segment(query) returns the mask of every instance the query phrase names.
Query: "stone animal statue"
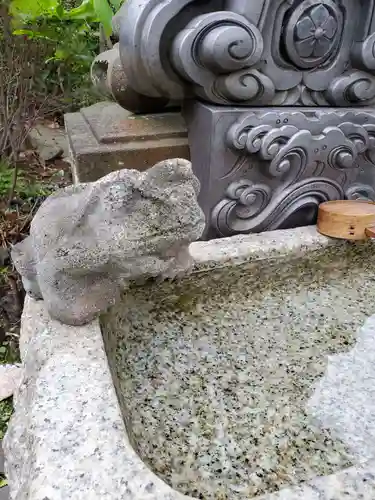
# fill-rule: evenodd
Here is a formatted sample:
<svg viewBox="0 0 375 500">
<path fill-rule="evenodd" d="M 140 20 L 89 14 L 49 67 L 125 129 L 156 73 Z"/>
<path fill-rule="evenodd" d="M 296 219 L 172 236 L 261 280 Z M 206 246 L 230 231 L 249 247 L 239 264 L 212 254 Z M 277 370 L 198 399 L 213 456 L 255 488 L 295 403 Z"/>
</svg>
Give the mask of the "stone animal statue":
<svg viewBox="0 0 375 500">
<path fill-rule="evenodd" d="M 31 223 L 30 236 L 12 248 L 13 262 L 21 275 L 26 290 L 34 299 L 43 299 L 51 316 L 64 323 L 72 325 L 81 325 L 90 321 L 114 303 L 123 289 L 131 282 L 154 277 L 171 278 L 187 271 L 192 265 L 188 250 L 190 243 L 200 238 L 205 226 L 204 216 L 196 200 L 199 190 L 199 182 L 193 174 L 190 162 L 178 158 L 161 162 L 145 172 L 122 170 L 111 173 L 95 182 L 73 185 L 55 192 L 44 201 Z"/>
</svg>

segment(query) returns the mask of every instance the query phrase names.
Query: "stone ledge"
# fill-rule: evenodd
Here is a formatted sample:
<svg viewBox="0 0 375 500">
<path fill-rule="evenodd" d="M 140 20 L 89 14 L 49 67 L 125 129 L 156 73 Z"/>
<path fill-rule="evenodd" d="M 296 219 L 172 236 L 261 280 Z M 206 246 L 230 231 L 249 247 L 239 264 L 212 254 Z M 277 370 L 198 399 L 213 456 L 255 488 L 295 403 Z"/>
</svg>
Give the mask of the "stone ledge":
<svg viewBox="0 0 375 500">
<path fill-rule="evenodd" d="M 73 168 L 74 182 L 88 182 L 95 181 L 113 171 L 125 168 L 134 169 L 142 171 L 165 159 L 176 158 L 190 159 L 186 125 L 180 113 L 163 113 L 156 115 L 135 116 L 131 114 L 116 103 L 106 102 L 101 102 L 75 113 L 69 113 L 65 115 L 65 122 Z"/>
<path fill-rule="evenodd" d="M 83 327 L 70 327 L 54 321 L 47 314 L 42 303 L 27 298 L 23 314 L 20 347 L 24 371 L 22 383 L 15 397 L 15 412 L 5 439 L 6 469 L 11 489 L 12 500 L 124 500 L 182 500 L 187 498 L 171 489 L 150 471 L 132 448 L 117 399 L 98 321 Z M 248 262 L 260 263 L 270 258 L 283 261 L 317 252 L 329 247 L 348 245 L 320 236 L 313 227 L 253 235 L 193 244 L 191 250 L 196 263 L 196 271 L 235 266 Z M 302 498 L 306 500 L 351 499 L 373 500 L 375 493 L 375 465 L 371 463 L 361 469 L 353 468 L 328 477 L 320 478 L 303 486 L 283 490 L 275 494 L 263 496 L 260 500 L 296 500 Z"/>
<path fill-rule="evenodd" d="M 23 314 L 20 347 L 24 371 L 22 383 L 15 397 L 15 412 L 4 441 L 4 448 L 6 456 L 6 470 L 13 500 L 121 500 L 125 498 L 141 500 L 183 500 L 183 496 L 175 492 L 148 470 L 130 445 L 121 414 L 108 365 L 98 322 L 79 328 L 66 326 L 50 319 L 42 303 L 27 298 Z"/>
</svg>

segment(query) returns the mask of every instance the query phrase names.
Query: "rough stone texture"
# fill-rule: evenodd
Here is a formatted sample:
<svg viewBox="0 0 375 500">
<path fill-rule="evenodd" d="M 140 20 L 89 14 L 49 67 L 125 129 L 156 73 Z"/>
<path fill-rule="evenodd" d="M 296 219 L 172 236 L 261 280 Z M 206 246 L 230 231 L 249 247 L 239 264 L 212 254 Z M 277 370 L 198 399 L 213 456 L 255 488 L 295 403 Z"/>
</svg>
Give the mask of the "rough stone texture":
<svg viewBox="0 0 375 500">
<path fill-rule="evenodd" d="M 27 298 L 23 313 L 20 346 L 24 370 L 22 383 L 14 398 L 15 412 L 4 440 L 4 447 L 6 458 L 6 473 L 10 484 L 12 500 L 122 500 L 126 499 L 149 500 L 183 500 L 183 496 L 177 494 L 150 472 L 131 447 L 122 419 L 109 370 L 98 322 L 82 327 L 70 327 L 52 320 L 47 313 L 43 303 Z"/>
<path fill-rule="evenodd" d="M 52 160 L 58 157 L 66 156 L 68 149 L 68 144 L 64 129 L 52 129 L 41 124 L 39 124 L 29 131 L 29 139 L 33 147 L 38 150 L 39 157 L 45 161 Z"/>
<path fill-rule="evenodd" d="M 132 116 L 117 103 L 103 102 L 83 109 L 79 112 L 65 115 L 65 123 L 73 164 L 73 175 L 75 182 L 88 182 L 95 181 L 110 172 L 125 168 L 131 168 L 142 171 L 154 164 L 168 158 L 190 158 L 186 126 L 180 113 L 165 113 L 156 115 L 138 116 Z"/>
<path fill-rule="evenodd" d="M 9 492 L 9 488 L 8 486 L 4 486 L 4 487 L 0 489 L 0 500 L 9 500 L 10 496 Z"/>
<path fill-rule="evenodd" d="M 15 391 L 19 384 L 22 372 L 22 369 L 20 365 L 14 365 L 7 364 L 3 365 L 0 365 L 0 401 L 4 400 L 13 395 L 14 391 Z"/>
<path fill-rule="evenodd" d="M 197 243 L 191 246 L 191 253 L 200 271 L 177 283 L 166 283 L 131 289 L 102 322 L 112 368 L 116 374 L 118 394 L 135 447 L 140 455 L 160 477 L 181 493 L 207 499 L 247 499 L 310 482 L 322 496 L 315 493 L 312 498 L 329 498 L 329 488 L 339 498 L 350 492 L 349 498 L 372 498 L 375 492 L 375 475 L 362 483 L 360 469 L 341 472 L 374 457 L 373 394 L 375 375 L 373 353 L 363 354 L 363 341 L 354 348 L 356 363 L 349 363 L 345 357 L 340 363 L 342 369 L 332 375 L 331 365 L 355 345 L 355 333 L 375 310 L 374 271 L 375 257 L 373 243 L 356 245 L 332 241 L 332 246 L 326 246 L 325 239 L 314 236 L 314 228 L 207 243 Z M 369 351 L 375 332 L 373 319 L 366 327 Z M 325 389 L 323 395 L 315 386 L 320 379 Z M 333 390 L 326 394 L 333 378 Z M 311 411 L 308 403 L 317 400 Z M 356 430 L 356 422 L 361 422 L 361 429 Z"/>
<path fill-rule="evenodd" d="M 97 321 L 80 328 L 62 325 L 49 317 L 43 303 L 27 298 L 21 328 L 21 353 L 24 369 L 23 382 L 15 397 L 15 411 L 5 441 L 5 448 L 12 500 L 181 500 L 185 497 L 169 488 L 142 463 L 134 449 L 135 442 L 130 410 L 123 405 L 121 415 L 108 365 L 109 361 L 117 390 L 121 399 L 119 379 L 116 374 L 115 335 L 107 335 L 115 319 L 113 313 L 102 320 L 104 329 L 106 354 Z M 373 255 L 370 245 L 354 244 L 331 240 L 317 234 L 314 228 L 299 229 L 192 244 L 190 250 L 195 262 L 195 273 L 187 280 L 193 286 L 205 282 L 203 293 L 209 298 L 215 289 L 224 302 L 238 283 L 239 287 L 247 275 L 253 273 L 255 266 L 272 274 L 271 263 L 279 267 L 279 275 L 285 269 L 285 283 L 273 291 L 275 297 L 280 292 L 280 298 L 289 278 L 287 273 L 295 259 L 316 261 L 323 260 L 320 274 L 304 271 L 295 290 L 297 294 L 315 278 L 317 288 L 324 283 L 324 269 L 336 254 L 336 261 L 331 270 L 339 275 L 342 263 L 348 264 L 353 259 L 354 267 L 348 269 L 347 280 L 352 283 L 352 303 L 347 315 L 354 312 L 347 328 L 354 328 L 369 312 L 368 305 L 362 311 L 356 287 L 358 266 L 368 266 L 371 275 Z M 315 479 L 307 483 L 262 496 L 259 500 L 373 500 L 375 496 L 375 462 L 369 462 L 329 476 Z M 169 326 L 174 327 L 176 309 L 171 309 L 169 318 L 159 302 L 157 306 L 168 322 L 162 325 L 167 335 Z M 153 305 L 168 284 L 144 287 L 144 293 L 148 298 L 153 288 L 156 293 Z M 185 315 L 194 310 L 188 297 L 184 297 Z M 144 298 L 138 289 L 132 298 L 140 297 L 139 307 L 144 306 Z M 181 289 L 181 284 L 172 289 L 177 302 Z M 148 330 L 139 330 L 139 339 L 142 344 L 143 334 L 149 335 Z M 144 312 L 144 321 L 148 318 L 151 310 L 148 304 Z M 371 283 L 367 284 L 362 294 L 370 294 Z M 334 316 L 333 308 L 326 308 L 324 314 Z M 294 319 L 302 303 L 298 303 L 295 308 Z M 367 324 L 366 330 L 374 330 L 372 322 Z M 188 402 L 186 394 L 180 393 L 179 397 Z M 215 315 L 221 315 L 219 303 Z M 247 295 L 252 290 L 240 289 Z M 202 302 L 202 295 L 197 295 L 197 300 Z M 374 386 L 373 378 L 367 381 Z M 367 371 L 367 377 L 374 375 Z"/>
<path fill-rule="evenodd" d="M 200 237 L 204 228 L 204 218 L 196 200 L 199 189 L 199 183 L 192 173 L 190 161 L 175 159 L 162 162 L 143 173 L 133 170 L 123 170 L 109 174 L 95 183 L 80 184 L 57 191 L 44 202 L 33 219 L 29 237 L 12 249 L 12 258 L 23 279 L 26 290 L 36 299 L 44 299 L 47 309 L 53 317 L 65 323 L 75 325 L 85 324 L 116 301 L 122 288 L 126 287 L 129 281 L 137 281 L 154 277 L 173 277 L 188 269 L 191 262 L 188 251 L 188 245 Z"/>
</svg>

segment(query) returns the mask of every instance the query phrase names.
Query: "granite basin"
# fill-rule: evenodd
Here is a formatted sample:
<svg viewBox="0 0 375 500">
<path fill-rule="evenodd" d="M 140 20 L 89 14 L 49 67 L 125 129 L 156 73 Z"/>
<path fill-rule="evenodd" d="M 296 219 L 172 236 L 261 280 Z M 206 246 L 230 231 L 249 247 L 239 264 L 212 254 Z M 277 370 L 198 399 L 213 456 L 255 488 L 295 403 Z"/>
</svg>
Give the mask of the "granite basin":
<svg viewBox="0 0 375 500">
<path fill-rule="evenodd" d="M 191 253 L 195 261 L 194 273 L 177 282 L 149 283 L 129 289 L 120 303 L 98 321 L 81 328 L 66 327 L 50 319 L 41 304 L 27 299 L 22 322 L 21 347 L 25 376 L 15 399 L 16 410 L 4 443 L 12 500 L 108 499 L 181 500 L 189 497 L 220 500 L 262 499 L 267 500 L 375 499 L 375 255 L 373 242 L 353 243 L 327 239 L 310 227 L 192 244 Z"/>
</svg>

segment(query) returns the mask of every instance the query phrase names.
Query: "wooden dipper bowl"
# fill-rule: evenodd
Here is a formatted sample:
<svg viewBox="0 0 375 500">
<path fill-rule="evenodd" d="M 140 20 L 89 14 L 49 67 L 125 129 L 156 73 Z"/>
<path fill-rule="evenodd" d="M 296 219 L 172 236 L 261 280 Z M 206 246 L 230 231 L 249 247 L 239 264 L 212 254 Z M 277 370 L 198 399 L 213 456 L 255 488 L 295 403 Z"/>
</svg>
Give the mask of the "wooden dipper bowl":
<svg viewBox="0 0 375 500">
<path fill-rule="evenodd" d="M 375 203 L 366 201 L 356 200 L 343 200 L 341 201 L 331 201 L 323 203 L 319 206 L 317 228 L 320 233 L 326 236 L 342 239 L 351 240 L 364 240 L 370 238 L 375 238 Z"/>
</svg>

